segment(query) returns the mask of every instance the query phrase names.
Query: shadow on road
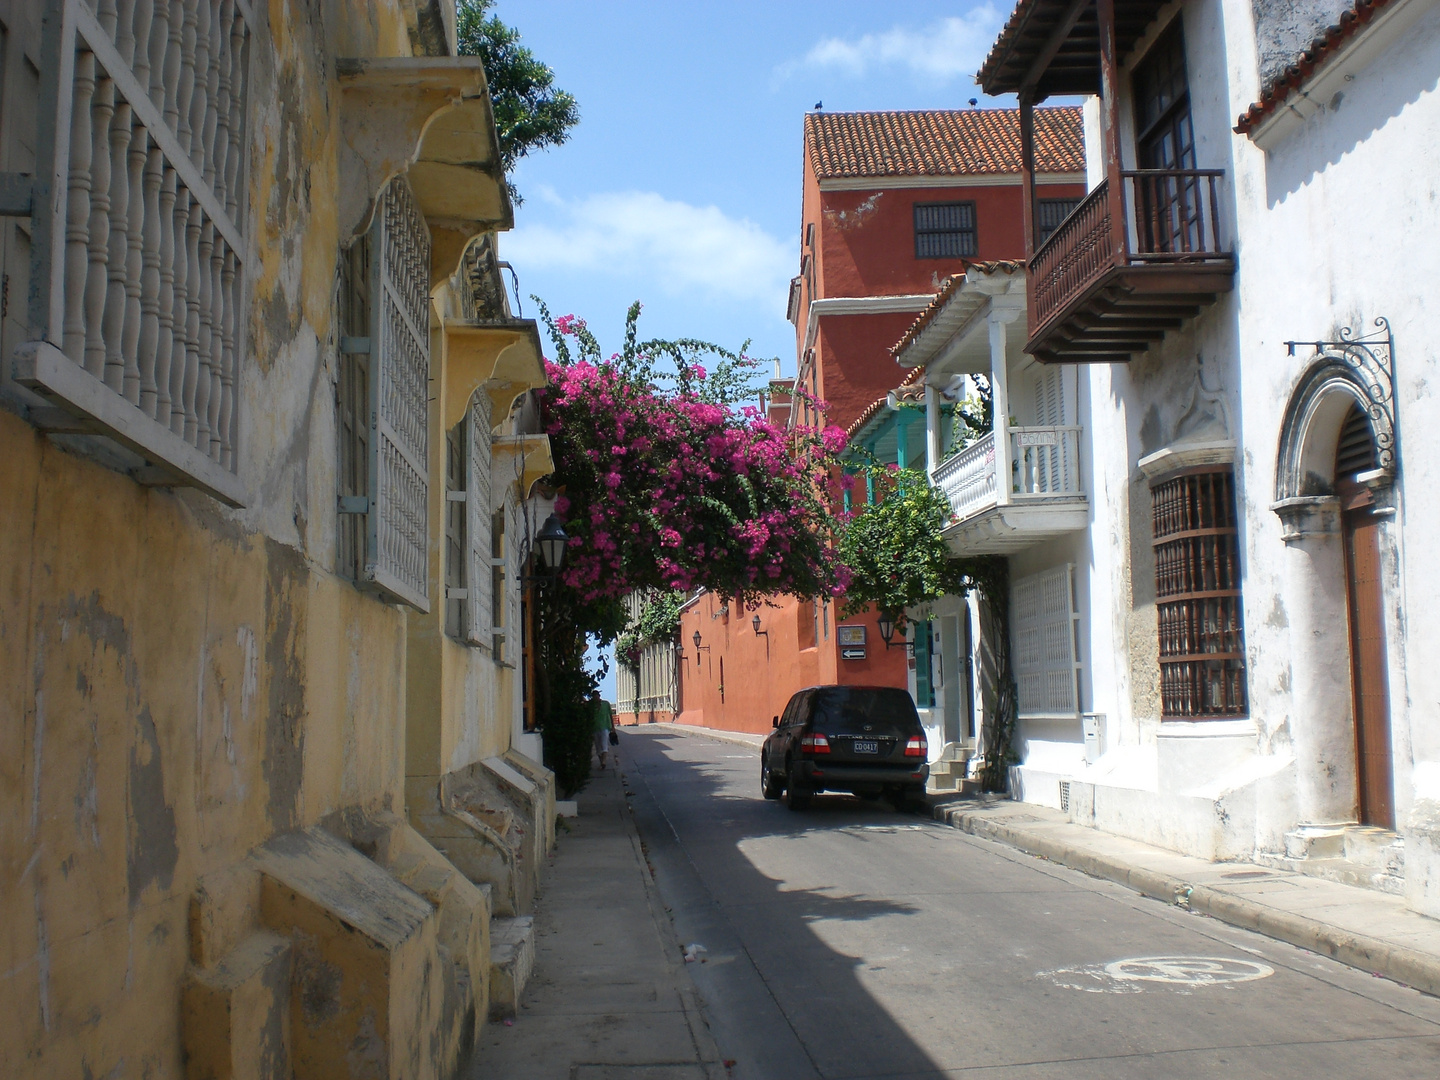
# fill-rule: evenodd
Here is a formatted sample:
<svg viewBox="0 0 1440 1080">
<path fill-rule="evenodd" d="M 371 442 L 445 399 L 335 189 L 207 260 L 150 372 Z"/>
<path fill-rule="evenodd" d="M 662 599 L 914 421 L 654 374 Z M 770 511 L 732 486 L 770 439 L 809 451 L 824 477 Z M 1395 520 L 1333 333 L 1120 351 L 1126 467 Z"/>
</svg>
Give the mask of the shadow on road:
<svg viewBox="0 0 1440 1080">
<path fill-rule="evenodd" d="M 892 922 L 920 914 L 916 907 L 881 895 L 888 883 L 877 881 L 874 894 L 843 890 L 825 875 L 838 859 L 853 882 L 855 846 L 895 830 L 933 828 L 921 818 L 899 813 L 883 803 L 834 794 L 816 796 L 809 809 L 798 813 L 759 798 L 757 752 L 664 732 L 627 732 L 622 738 L 622 770 L 647 855 L 666 904 L 671 907 L 681 946 L 693 941 L 707 947 L 706 963 L 691 968 L 722 1053 L 737 1060 L 734 1078 L 881 1075 L 894 1078 L 942 1075 L 939 1067 L 862 983 L 862 969 L 880 970 L 875 954 L 904 951 L 920 934 Z M 862 936 L 876 943 L 871 957 L 848 955 L 827 941 L 827 927 L 845 923 L 844 938 L 855 940 L 854 924 L 873 923 Z"/>
</svg>

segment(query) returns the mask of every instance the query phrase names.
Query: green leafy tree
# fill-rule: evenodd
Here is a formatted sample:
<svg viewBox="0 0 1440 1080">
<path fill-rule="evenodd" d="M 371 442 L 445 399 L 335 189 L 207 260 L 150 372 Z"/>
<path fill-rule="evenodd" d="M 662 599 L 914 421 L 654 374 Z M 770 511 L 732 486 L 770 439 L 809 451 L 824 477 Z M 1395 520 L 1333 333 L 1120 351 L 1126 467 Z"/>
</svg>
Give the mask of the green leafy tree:
<svg viewBox="0 0 1440 1080">
<path fill-rule="evenodd" d="M 878 501 L 861 507 L 845 526 L 838 549 L 851 575 L 843 615 L 848 618 L 871 605 L 900 622 L 907 609 L 923 608 L 944 596 L 976 591 L 980 597 L 996 669 L 995 699 L 987 705 L 983 739 L 986 756 L 981 778 L 987 790 L 1005 791 L 1008 781 L 1008 767 L 1018 760 L 1013 749 L 1017 695 L 1010 653 L 1008 564 L 1004 558 L 991 555 L 958 560 L 951 553 L 941 533 L 954 519 L 948 496 L 930 484 L 925 473 L 870 465 L 867 470 Z"/>
<path fill-rule="evenodd" d="M 579 119 L 578 103 L 572 94 L 554 87 L 554 71 L 520 43 L 520 32 L 489 13 L 496 0 L 457 0 L 457 36 L 460 55 L 478 55 L 483 62 L 497 126 L 507 187 L 516 205 L 523 201 L 509 178 L 517 162 L 532 151 L 562 145 Z"/>
<path fill-rule="evenodd" d="M 679 632 L 680 622 L 680 611 L 686 600 L 686 593 L 677 590 L 658 593 L 649 600 L 639 616 L 636 628 L 642 642 L 646 645 L 673 641 Z"/>
<path fill-rule="evenodd" d="M 964 593 L 969 587 L 966 562 L 954 559 L 940 533 L 951 521 L 951 507 L 947 495 L 931 485 L 923 472 L 869 466 L 869 479 L 877 492 L 877 502 L 862 506 L 844 528 L 839 545 L 841 559 L 851 573 L 843 615 L 847 618 L 871 606 L 898 619 L 906 609 L 926 605 L 948 594 Z"/>
</svg>

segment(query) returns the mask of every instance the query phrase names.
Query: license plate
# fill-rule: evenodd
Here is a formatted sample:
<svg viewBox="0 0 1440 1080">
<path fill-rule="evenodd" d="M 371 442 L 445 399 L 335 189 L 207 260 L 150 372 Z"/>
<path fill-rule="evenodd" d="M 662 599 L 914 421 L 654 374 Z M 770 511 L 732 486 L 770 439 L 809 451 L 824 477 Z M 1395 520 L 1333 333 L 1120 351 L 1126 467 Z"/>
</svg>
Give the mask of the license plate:
<svg viewBox="0 0 1440 1080">
<path fill-rule="evenodd" d="M 878 742 L 874 740 L 853 740 L 853 751 L 858 754 L 878 754 Z"/>
</svg>

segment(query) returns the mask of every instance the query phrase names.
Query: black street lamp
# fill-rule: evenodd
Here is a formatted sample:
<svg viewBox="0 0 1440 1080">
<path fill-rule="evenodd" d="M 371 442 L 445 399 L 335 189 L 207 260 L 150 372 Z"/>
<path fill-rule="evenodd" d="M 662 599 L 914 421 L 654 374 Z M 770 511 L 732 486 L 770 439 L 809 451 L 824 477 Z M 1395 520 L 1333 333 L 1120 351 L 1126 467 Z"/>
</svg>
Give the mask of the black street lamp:
<svg viewBox="0 0 1440 1080">
<path fill-rule="evenodd" d="M 890 648 L 895 628 L 894 620 L 886 613 L 882 612 L 879 616 L 878 621 L 878 629 L 883 641 L 887 648 Z"/>
<path fill-rule="evenodd" d="M 550 574 L 557 573 L 562 567 L 569 538 L 557 514 L 551 513 L 545 522 L 536 538 L 539 547 L 542 566 Z"/>
<path fill-rule="evenodd" d="M 882 612 L 878 618 L 878 630 L 888 651 L 892 646 L 892 639 L 896 629 L 897 619 L 886 612 Z M 907 641 L 901 641 L 901 647 L 909 648 L 911 643 Z"/>
<path fill-rule="evenodd" d="M 752 619 L 752 627 L 756 636 L 766 636 L 768 641 L 768 631 L 761 630 L 761 619 L 757 612 Z"/>
<path fill-rule="evenodd" d="M 696 630 L 692 636 L 692 640 L 696 650 L 696 654 L 697 668 L 700 664 L 700 651 L 710 651 L 710 646 L 701 644 L 702 638 L 700 631 Z"/>
</svg>

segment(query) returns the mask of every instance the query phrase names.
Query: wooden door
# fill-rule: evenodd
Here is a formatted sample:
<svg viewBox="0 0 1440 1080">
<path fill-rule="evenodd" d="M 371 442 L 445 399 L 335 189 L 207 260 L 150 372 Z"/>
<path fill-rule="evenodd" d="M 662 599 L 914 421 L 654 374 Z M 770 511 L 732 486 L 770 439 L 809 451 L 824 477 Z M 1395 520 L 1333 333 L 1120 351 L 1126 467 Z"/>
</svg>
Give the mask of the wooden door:
<svg viewBox="0 0 1440 1080">
<path fill-rule="evenodd" d="M 1342 493 L 1343 528 L 1353 704 L 1357 753 L 1360 823 L 1391 829 L 1395 827 L 1381 571 L 1379 548 L 1379 524 L 1368 493 Z"/>
</svg>

